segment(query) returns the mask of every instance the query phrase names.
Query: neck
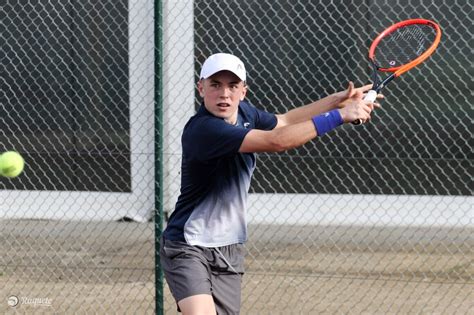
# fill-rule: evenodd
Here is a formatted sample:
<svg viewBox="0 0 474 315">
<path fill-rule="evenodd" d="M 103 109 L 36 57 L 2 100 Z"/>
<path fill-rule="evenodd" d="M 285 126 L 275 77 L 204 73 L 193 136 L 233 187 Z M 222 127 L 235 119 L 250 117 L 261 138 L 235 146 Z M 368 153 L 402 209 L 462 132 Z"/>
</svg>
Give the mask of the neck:
<svg viewBox="0 0 474 315">
<path fill-rule="evenodd" d="M 225 119 L 223 120 L 229 124 L 234 125 L 238 124 L 237 123 L 237 119 L 236 117 L 234 118 Z"/>
<path fill-rule="evenodd" d="M 224 119 L 224 121 L 232 125 L 236 125 L 237 123 L 238 113 L 238 109 L 231 117 Z"/>
</svg>

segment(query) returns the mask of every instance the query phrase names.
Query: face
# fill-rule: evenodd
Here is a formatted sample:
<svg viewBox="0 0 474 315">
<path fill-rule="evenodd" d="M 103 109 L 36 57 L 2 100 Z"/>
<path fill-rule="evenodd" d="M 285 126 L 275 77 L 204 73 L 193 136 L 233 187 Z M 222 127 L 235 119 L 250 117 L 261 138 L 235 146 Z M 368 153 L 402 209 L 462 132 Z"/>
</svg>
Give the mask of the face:
<svg viewBox="0 0 474 315">
<path fill-rule="evenodd" d="M 223 119 L 229 123 L 233 124 L 236 123 L 239 103 L 245 97 L 247 89 L 246 85 L 233 73 L 229 71 L 221 71 L 206 79 L 204 79 L 198 82 L 198 88 L 200 96 L 203 98 L 206 109 L 215 116 Z"/>
</svg>

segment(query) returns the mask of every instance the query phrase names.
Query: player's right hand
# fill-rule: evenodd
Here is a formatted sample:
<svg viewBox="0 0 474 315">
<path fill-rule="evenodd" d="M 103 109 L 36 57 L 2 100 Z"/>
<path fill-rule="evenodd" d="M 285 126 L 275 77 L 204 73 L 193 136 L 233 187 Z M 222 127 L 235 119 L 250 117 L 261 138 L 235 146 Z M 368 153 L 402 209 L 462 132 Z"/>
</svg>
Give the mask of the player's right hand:
<svg viewBox="0 0 474 315">
<path fill-rule="evenodd" d="M 347 103 L 344 107 L 339 109 L 342 118 L 345 123 L 349 123 L 359 119 L 364 123 L 371 119 L 371 114 L 373 110 L 380 107 L 380 104 L 376 102 L 371 102 L 361 99 L 359 100 L 353 100 Z"/>
</svg>

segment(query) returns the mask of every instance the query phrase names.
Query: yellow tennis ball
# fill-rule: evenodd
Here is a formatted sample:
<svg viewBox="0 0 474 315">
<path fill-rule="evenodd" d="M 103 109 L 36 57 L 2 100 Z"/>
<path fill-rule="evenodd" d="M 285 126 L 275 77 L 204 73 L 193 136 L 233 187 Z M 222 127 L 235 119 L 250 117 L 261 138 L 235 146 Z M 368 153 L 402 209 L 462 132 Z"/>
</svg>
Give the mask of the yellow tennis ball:
<svg viewBox="0 0 474 315">
<path fill-rule="evenodd" d="M 24 160 L 22 156 L 18 153 L 13 151 L 9 151 L 0 155 L 0 175 L 11 178 L 18 177 L 16 176 L 20 175 L 24 168 Z"/>
</svg>

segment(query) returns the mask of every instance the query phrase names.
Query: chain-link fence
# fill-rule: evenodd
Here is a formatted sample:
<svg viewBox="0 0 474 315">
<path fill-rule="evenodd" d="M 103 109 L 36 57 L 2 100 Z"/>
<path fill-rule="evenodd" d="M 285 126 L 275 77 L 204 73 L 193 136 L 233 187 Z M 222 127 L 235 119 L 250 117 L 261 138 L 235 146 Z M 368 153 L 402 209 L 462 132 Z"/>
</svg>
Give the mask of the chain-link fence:
<svg viewBox="0 0 474 315">
<path fill-rule="evenodd" d="M 208 56 L 217 52 L 230 52 L 242 58 L 248 70 L 249 100 L 259 108 L 280 113 L 345 88 L 350 79 L 360 86 L 370 80 L 367 52 L 372 39 L 386 27 L 401 20 L 420 17 L 437 21 L 443 29 L 442 41 L 434 56 L 424 64 L 399 79 L 384 91 L 386 99 L 369 124 L 357 127 L 345 126 L 298 149 L 279 154 L 259 154 L 249 202 L 250 239 L 247 244 L 246 275 L 243 282 L 243 314 L 396 313 L 468 313 L 473 301 L 473 266 L 472 155 L 470 147 L 472 100 L 471 58 L 472 34 L 472 3 L 465 1 L 311 1 L 206 0 L 202 1 L 164 1 L 164 47 L 165 169 L 165 210 L 172 211 L 179 192 L 180 136 L 184 124 L 201 102 L 194 89 L 201 65 Z M 165 296 L 165 309 L 173 314 L 175 306 L 169 294 Z"/>
<path fill-rule="evenodd" d="M 433 57 L 386 89 L 382 110 L 377 110 L 372 123 L 357 127 L 345 126 L 298 149 L 280 154 L 259 154 L 249 202 L 250 235 L 243 286 L 243 314 L 395 313 L 469 313 L 474 297 L 471 125 L 472 102 L 472 4 L 468 1 L 329 1 L 211 0 L 115 1 L 107 0 L 85 1 L 7 0 L 1 4 L 1 59 L 0 152 L 17 149 L 26 159 L 26 171 L 16 179 L 0 178 L 0 313 L 152 313 L 155 309 L 154 225 L 150 222 L 155 206 L 155 189 L 154 112 L 154 85 L 155 48 L 162 48 L 163 120 L 163 174 L 163 203 L 165 212 L 171 212 L 179 192 L 180 138 L 183 126 L 199 104 L 195 89 L 198 71 L 205 58 L 215 52 L 233 52 L 247 64 L 250 91 L 247 98 L 258 107 L 279 113 L 345 88 L 350 79 L 360 85 L 368 81 L 367 48 L 376 33 L 395 21 L 417 17 L 436 20 L 443 30 L 442 42 Z M 154 14 L 162 6 L 162 45 L 154 44 Z M 165 285 L 164 313 L 175 313 L 175 305 Z"/>
<path fill-rule="evenodd" d="M 154 229 L 150 221 L 154 207 L 154 142 L 153 137 L 154 87 L 154 7 L 151 1 L 103 0 L 60 1 L 38 0 L 7 0 L 1 2 L 1 59 L 0 152 L 16 150 L 24 156 L 26 163 L 25 172 L 15 179 L 0 178 L 0 312 L 72 314 L 153 313 L 155 309 Z"/>
</svg>

